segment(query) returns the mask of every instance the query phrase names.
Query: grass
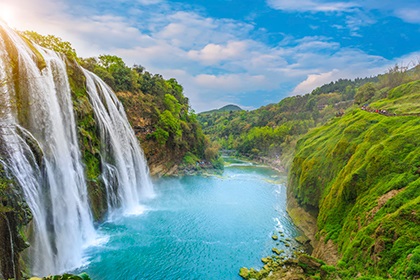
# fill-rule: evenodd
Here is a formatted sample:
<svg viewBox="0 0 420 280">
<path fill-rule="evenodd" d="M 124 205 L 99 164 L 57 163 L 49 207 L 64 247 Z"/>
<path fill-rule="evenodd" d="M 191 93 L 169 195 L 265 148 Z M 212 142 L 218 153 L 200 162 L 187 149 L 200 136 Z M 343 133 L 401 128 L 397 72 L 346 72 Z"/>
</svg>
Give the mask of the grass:
<svg viewBox="0 0 420 280">
<path fill-rule="evenodd" d="M 319 209 L 318 223 L 319 235 L 324 235 L 328 239 L 333 240 L 342 256 L 340 264 L 344 279 L 351 279 L 357 276 L 386 278 L 390 276 L 397 279 L 412 279 L 420 275 L 420 267 L 416 261 L 420 256 L 420 143 L 420 118 L 416 116 L 386 116 L 353 109 L 340 118 L 335 119 L 324 126 L 312 130 L 299 141 L 289 176 L 289 185 L 293 194 L 301 205 L 313 206 Z M 399 114 L 415 114 L 420 105 L 420 81 L 400 86 L 390 91 L 389 98 L 371 104 L 373 108 L 389 109 L 393 108 Z"/>
<path fill-rule="evenodd" d="M 390 112 L 394 113 L 398 115 L 403 114 L 420 114 L 420 102 L 419 104 L 420 96 L 420 81 L 414 81 L 397 87 L 389 92 L 387 99 L 382 99 L 369 105 L 373 108 L 377 108 L 384 109 Z"/>
</svg>

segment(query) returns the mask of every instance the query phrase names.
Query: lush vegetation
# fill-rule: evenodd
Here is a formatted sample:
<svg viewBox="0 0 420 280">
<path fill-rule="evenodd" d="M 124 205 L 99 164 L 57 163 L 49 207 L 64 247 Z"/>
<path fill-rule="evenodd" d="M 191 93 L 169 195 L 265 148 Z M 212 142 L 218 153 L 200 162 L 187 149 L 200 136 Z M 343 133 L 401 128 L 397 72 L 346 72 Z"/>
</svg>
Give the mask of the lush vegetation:
<svg viewBox="0 0 420 280">
<path fill-rule="evenodd" d="M 263 157 L 280 158 L 285 165 L 291 164 L 289 177 L 290 193 L 301 206 L 318 210 L 318 238 L 324 241 L 333 241 L 337 248 L 340 260 L 334 267 L 321 262 L 318 270 L 308 273 L 315 277 L 325 273 L 347 279 L 359 277 L 376 278 L 417 279 L 420 275 L 420 147 L 418 140 L 420 135 L 420 66 L 409 70 L 396 66 L 383 75 L 372 78 L 337 81 L 316 89 L 310 94 L 286 98 L 277 104 L 272 104 L 250 112 L 230 109 L 195 115 L 183 93 L 183 87 L 174 79 L 165 80 L 161 75 L 153 75 L 140 66 L 128 67 L 119 57 L 107 55 L 85 59 L 78 58 L 71 45 L 54 37 L 45 37 L 29 31 L 25 35 L 38 43 L 67 54 L 71 88 L 76 111 L 79 137 L 89 185 L 89 194 L 96 218 L 102 217 L 106 205 L 102 205 L 104 192 L 101 186 L 99 148 L 95 127 L 95 120 L 85 92 L 83 76 L 74 61 L 78 61 L 85 67 L 104 79 L 117 93 L 140 140 L 150 163 L 161 173 L 170 172 L 177 166 L 200 168 L 212 161 L 214 167 L 221 165 L 218 155 L 218 146 L 235 151 L 242 155 L 259 158 Z M 25 206 L 12 190 L 13 184 L 0 169 L 0 189 L 3 200 L 0 210 L 2 226 L 12 219 L 15 233 L 31 218 L 25 214 Z M 243 270 L 250 277 L 260 278 L 267 275 L 252 275 Z M 25 244 L 21 238 L 22 243 L 15 250 L 22 250 Z M 198 119 L 205 128 L 202 132 Z M 306 264 L 297 264 L 305 270 Z M 210 136 L 210 141 L 205 138 L 204 133 Z M 42 58 L 37 63 L 42 68 Z M 15 200 L 19 205 L 10 205 Z M 273 271 L 277 265 L 273 262 Z"/>
<path fill-rule="evenodd" d="M 301 205 L 319 209 L 318 222 L 318 236 L 333 241 L 337 246 L 341 259 L 338 264 L 342 277 L 351 279 L 359 275 L 369 277 L 378 276 L 386 278 L 390 276 L 397 279 L 413 279 L 420 276 L 420 268 L 419 264 L 420 252 L 420 145 L 418 141 L 420 134 L 420 118 L 416 115 L 418 111 L 420 88 L 420 81 L 414 81 L 389 90 L 386 98 L 380 99 L 370 104 L 375 110 L 352 109 L 343 116 L 332 120 L 324 126 L 312 130 L 299 141 L 289 176 L 289 184 L 293 194 Z M 370 99 L 382 94 L 373 83 L 374 93 Z M 396 110 L 391 114 L 385 114 L 383 110 Z"/>
<path fill-rule="evenodd" d="M 29 223 L 32 218 L 29 208 L 23 199 L 21 194 L 16 186 L 16 181 L 9 179 L 3 166 L 3 162 L 0 160 L 0 244 L 3 244 L 0 247 L 0 275 L 8 279 L 14 278 L 18 279 L 20 275 L 20 270 L 26 269 L 25 268 L 20 261 L 20 252 L 28 247 L 28 245 L 24 237 L 21 233 L 24 227 Z M 1 160 L 1 150 L 0 152 L 0 158 Z"/>
<path fill-rule="evenodd" d="M 79 58 L 69 42 L 65 42 L 52 35 L 44 36 L 32 31 L 23 32 L 26 37 L 40 45 L 64 54 L 69 60 L 69 64 L 74 65 L 68 68 L 71 77 L 72 90 L 75 97 L 75 109 L 88 107 L 79 105 L 85 101 L 83 80 L 72 61 L 76 61 L 85 68 L 93 72 L 101 78 L 114 90 L 126 109 L 128 119 L 135 130 L 149 163 L 152 173 L 166 174 L 176 172 L 180 169 L 199 169 L 207 167 L 222 168 L 222 163 L 218 153 L 218 146 L 211 143 L 203 133 L 200 125 L 194 112 L 190 107 L 188 98 L 184 94 L 182 85 L 172 78 L 167 80 L 158 74 L 152 74 L 139 65 L 127 66 L 121 58 L 111 55 L 101 55 L 97 57 L 85 58 Z M 85 127 L 95 125 L 90 112 L 86 114 L 80 113 L 85 118 L 78 121 L 82 141 L 88 141 L 90 146 L 95 137 L 91 134 L 92 130 Z M 97 147 L 90 147 L 85 154 L 85 159 L 88 163 L 88 178 L 94 180 L 97 176 L 98 164 Z M 194 155 L 194 162 L 188 160 Z M 95 195 L 100 198 L 102 194 Z"/>
<path fill-rule="evenodd" d="M 228 105 L 226 105 L 221 108 L 208 111 L 202 112 L 201 114 L 219 113 L 222 112 L 241 111 L 243 110 L 239 107 L 240 106 L 230 104 Z"/>
<path fill-rule="evenodd" d="M 91 278 L 86 273 L 82 273 L 78 275 L 70 274 L 57 275 L 49 276 L 41 278 L 35 277 L 30 278 L 29 280 L 91 280 Z"/>
</svg>

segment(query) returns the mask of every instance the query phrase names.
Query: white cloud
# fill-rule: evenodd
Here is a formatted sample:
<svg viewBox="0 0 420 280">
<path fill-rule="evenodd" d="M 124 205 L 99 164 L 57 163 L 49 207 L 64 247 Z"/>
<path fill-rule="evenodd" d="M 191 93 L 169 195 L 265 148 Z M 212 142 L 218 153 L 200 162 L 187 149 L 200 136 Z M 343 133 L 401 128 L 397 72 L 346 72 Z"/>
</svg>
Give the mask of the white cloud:
<svg viewBox="0 0 420 280">
<path fill-rule="evenodd" d="M 159 4 L 165 1 L 163 0 L 137 0 L 137 2 L 143 5 L 154 5 Z"/>
<path fill-rule="evenodd" d="M 226 60 L 236 59 L 242 56 L 247 50 L 247 43 L 243 41 L 231 41 L 224 45 L 216 44 L 211 43 L 207 45 L 199 51 L 194 50 L 188 51 L 188 56 L 192 59 L 199 61 L 206 65 L 211 65 L 217 63 L 221 61 Z"/>
<path fill-rule="evenodd" d="M 309 74 L 306 79 L 297 86 L 295 88 L 292 93 L 294 95 L 300 95 L 304 94 L 309 93 L 314 89 L 324 84 L 334 80 L 334 76 L 338 74 L 340 72 L 336 69 L 332 70 L 333 71 L 317 74 Z"/>
<path fill-rule="evenodd" d="M 293 11 L 306 12 L 335 12 L 348 11 L 353 9 L 359 6 L 358 4 L 351 2 L 327 2 L 316 0 L 301 0 L 297 1 L 293 0 L 267 0 L 267 4 L 274 9 L 295 12 Z"/>
<path fill-rule="evenodd" d="M 396 15 L 405 21 L 409 23 L 411 23 L 420 24 L 420 8 L 416 7 L 418 8 L 407 8 L 397 9 L 395 12 Z"/>
<path fill-rule="evenodd" d="M 265 76 L 261 75 L 254 75 L 254 76 L 246 74 L 237 74 L 217 75 L 201 74 L 197 76 L 196 75 L 195 80 L 198 86 L 206 87 L 207 89 L 220 90 L 220 89 L 234 91 L 255 90 L 264 88 L 263 84 L 267 82 Z"/>
</svg>

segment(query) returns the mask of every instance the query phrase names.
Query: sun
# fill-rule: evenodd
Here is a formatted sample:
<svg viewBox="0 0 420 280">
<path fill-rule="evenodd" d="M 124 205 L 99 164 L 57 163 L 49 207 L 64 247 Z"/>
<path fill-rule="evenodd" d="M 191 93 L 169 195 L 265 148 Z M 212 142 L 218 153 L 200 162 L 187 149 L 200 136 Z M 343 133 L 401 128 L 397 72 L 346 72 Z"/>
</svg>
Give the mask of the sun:
<svg viewBox="0 0 420 280">
<path fill-rule="evenodd" d="M 4 5 L 0 5 L 0 19 L 4 21 L 6 24 L 11 25 L 12 22 L 14 18 L 14 13 L 12 8 L 8 6 Z"/>
</svg>

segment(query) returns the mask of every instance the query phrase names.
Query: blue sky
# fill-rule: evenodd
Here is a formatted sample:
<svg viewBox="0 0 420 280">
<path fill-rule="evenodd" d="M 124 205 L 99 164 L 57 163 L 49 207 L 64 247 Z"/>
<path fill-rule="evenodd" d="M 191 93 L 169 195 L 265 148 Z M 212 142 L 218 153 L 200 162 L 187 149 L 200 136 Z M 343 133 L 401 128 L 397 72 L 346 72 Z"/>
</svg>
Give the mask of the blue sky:
<svg viewBox="0 0 420 280">
<path fill-rule="evenodd" d="M 114 54 L 123 58 L 127 65 L 140 64 L 153 73 L 160 73 L 166 78 L 174 77 L 182 84 L 193 108 L 198 112 L 219 107 L 231 103 L 250 109 L 277 102 L 286 96 L 308 93 L 318 86 L 342 78 L 363 77 L 385 72 L 388 68 L 396 64 L 405 66 L 420 62 L 420 5 L 418 0 L 363 0 L 345 1 L 299 0 L 114 0 L 1 0 L 0 13 L 11 26 L 21 30 L 33 30 L 43 34 L 54 34 L 70 42 L 81 57 L 97 56 L 101 54 Z"/>
</svg>

